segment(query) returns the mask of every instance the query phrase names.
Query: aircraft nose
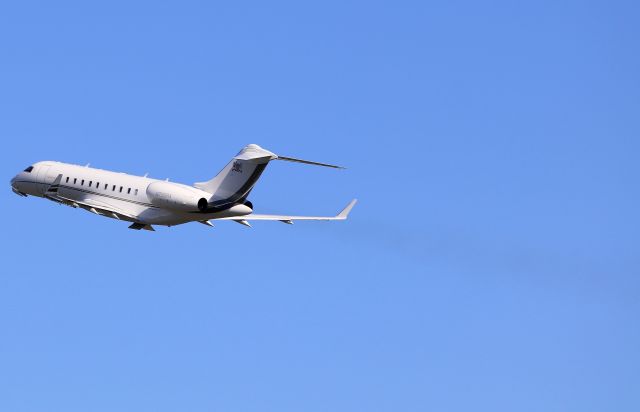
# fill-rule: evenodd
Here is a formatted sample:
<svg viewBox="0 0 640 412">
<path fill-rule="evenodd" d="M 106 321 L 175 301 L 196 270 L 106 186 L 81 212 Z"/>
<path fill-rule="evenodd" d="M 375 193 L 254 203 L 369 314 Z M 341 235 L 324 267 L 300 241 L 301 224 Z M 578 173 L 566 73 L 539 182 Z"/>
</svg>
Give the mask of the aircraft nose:
<svg viewBox="0 0 640 412">
<path fill-rule="evenodd" d="M 19 187 L 19 183 L 18 176 L 20 175 L 16 175 L 15 177 L 11 179 L 10 183 L 12 188 L 12 191 L 20 196 L 27 196 L 27 194 Z"/>
<path fill-rule="evenodd" d="M 14 189 L 19 189 L 20 183 L 20 173 L 16 175 L 10 180 L 11 187 Z"/>
</svg>

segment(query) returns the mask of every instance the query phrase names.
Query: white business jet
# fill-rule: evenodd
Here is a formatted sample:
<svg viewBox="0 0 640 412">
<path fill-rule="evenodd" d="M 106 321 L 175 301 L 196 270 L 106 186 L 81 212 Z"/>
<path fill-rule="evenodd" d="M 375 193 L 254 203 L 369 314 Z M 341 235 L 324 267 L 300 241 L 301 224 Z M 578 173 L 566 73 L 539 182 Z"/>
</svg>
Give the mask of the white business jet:
<svg viewBox="0 0 640 412">
<path fill-rule="evenodd" d="M 250 144 L 242 149 L 217 176 L 206 182 L 196 183 L 192 186 L 110 171 L 51 161 L 38 162 L 16 175 L 11 181 L 12 191 L 21 196 L 31 195 L 45 198 L 61 204 L 84 209 L 98 215 L 133 223 L 128 227 L 137 230 L 154 230 L 153 225 L 173 226 L 190 222 L 198 222 L 212 227 L 212 220 L 231 220 L 250 227 L 250 220 L 273 220 L 291 224 L 297 220 L 345 220 L 357 200 L 351 201 L 337 216 L 301 216 L 253 214 L 253 204 L 246 199 L 270 160 L 281 160 L 335 168 L 342 167 L 277 155 L 254 144 Z"/>
</svg>

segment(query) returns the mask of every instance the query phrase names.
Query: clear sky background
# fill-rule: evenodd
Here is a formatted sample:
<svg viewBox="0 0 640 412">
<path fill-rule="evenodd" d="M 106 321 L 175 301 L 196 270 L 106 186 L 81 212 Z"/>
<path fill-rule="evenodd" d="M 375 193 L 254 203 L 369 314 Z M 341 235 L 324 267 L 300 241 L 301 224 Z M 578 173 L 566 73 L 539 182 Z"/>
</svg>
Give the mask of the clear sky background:
<svg viewBox="0 0 640 412">
<path fill-rule="evenodd" d="M 640 406 L 640 257 L 639 253 L 640 9 L 636 2 L 603 1 L 293 2 L 13 2 L 0 5 L 0 122 L 3 229 L 0 244 L 0 411 L 37 411 L 638 411 Z M 279 154 L 345 165 L 344 171 L 278 162 L 270 165 L 250 197 L 259 213 L 334 214 L 355 196 L 360 199 L 348 222 L 283 224 L 259 221 L 250 229 L 231 222 L 163 228 L 154 233 L 128 230 L 126 224 L 34 198 L 20 199 L 9 190 L 9 178 L 36 160 L 57 160 L 190 183 L 210 178 L 247 143 L 256 143 Z"/>
</svg>

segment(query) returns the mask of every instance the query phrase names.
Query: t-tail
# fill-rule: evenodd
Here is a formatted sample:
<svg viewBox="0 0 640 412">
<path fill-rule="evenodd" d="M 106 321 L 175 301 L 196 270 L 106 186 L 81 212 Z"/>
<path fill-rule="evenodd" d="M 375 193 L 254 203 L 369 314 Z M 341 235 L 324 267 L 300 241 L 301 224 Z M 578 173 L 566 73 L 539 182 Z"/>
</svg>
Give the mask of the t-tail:
<svg viewBox="0 0 640 412">
<path fill-rule="evenodd" d="M 195 187 L 212 194 L 208 206 L 213 209 L 224 209 L 234 205 L 244 203 L 266 167 L 271 160 L 281 160 L 334 168 L 343 169 L 339 166 L 277 155 L 254 144 L 249 144 L 240 151 L 225 167 L 221 172 L 212 179 L 206 182 L 194 183 Z"/>
</svg>

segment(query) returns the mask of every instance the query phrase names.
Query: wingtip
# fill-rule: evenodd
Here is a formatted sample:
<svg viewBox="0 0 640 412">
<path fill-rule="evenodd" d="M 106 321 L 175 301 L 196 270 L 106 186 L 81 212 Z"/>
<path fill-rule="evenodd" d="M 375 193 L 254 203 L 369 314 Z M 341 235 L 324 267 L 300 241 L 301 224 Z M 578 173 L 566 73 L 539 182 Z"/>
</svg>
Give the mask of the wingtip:
<svg viewBox="0 0 640 412">
<path fill-rule="evenodd" d="M 348 216 L 350 212 L 357 202 L 357 199 L 353 199 L 336 217 L 342 219 L 346 219 Z"/>
</svg>

